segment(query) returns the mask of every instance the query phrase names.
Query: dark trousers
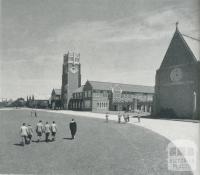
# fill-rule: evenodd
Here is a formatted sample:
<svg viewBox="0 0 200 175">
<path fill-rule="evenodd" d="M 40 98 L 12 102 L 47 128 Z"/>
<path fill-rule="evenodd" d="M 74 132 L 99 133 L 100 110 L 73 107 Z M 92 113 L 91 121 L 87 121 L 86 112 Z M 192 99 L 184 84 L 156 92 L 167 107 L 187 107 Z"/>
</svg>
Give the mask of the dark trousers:
<svg viewBox="0 0 200 175">
<path fill-rule="evenodd" d="M 28 143 L 30 143 L 32 139 L 32 135 L 28 135 Z"/>
<path fill-rule="evenodd" d="M 76 132 L 75 131 L 71 131 L 72 140 L 73 139 L 74 139 L 75 134 Z"/>
<path fill-rule="evenodd" d="M 27 144 L 27 136 L 22 136 L 22 140 L 21 143 L 24 147 L 24 144 Z"/>
<path fill-rule="evenodd" d="M 50 133 L 45 133 L 45 141 L 48 142 L 49 141 L 49 137 Z"/>
</svg>

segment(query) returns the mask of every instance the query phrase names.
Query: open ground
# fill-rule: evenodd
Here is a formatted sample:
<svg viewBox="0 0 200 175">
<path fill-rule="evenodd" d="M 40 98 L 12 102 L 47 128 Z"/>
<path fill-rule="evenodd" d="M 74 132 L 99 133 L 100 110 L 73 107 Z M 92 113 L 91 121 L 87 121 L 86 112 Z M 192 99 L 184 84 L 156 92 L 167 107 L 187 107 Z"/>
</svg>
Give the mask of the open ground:
<svg viewBox="0 0 200 175">
<path fill-rule="evenodd" d="M 29 110 L 23 110 L 17 109 L 15 110 L 10 110 L 0 111 L 0 116 L 1 120 L 0 125 L 0 173 L 31 174 L 53 174 L 82 175 L 135 175 L 155 175 L 182 174 L 188 175 L 193 173 L 189 172 L 177 172 L 169 171 L 167 167 L 167 155 L 166 148 L 170 141 L 163 137 L 147 129 L 137 126 L 129 124 L 119 124 L 115 121 L 109 121 L 107 124 L 104 120 L 56 113 L 38 112 L 38 118 L 31 117 Z M 42 142 L 39 143 L 33 142 L 29 145 L 23 147 L 19 145 L 20 139 L 19 132 L 19 128 L 23 122 L 29 123 L 34 127 L 40 118 L 43 122 L 50 121 L 48 122 L 56 121 L 58 127 L 58 131 L 56 141 L 48 143 Z M 75 140 L 70 140 L 69 123 L 72 117 L 76 119 L 78 126 L 78 130 Z M 36 140 L 36 135 L 34 134 L 33 140 Z"/>
</svg>

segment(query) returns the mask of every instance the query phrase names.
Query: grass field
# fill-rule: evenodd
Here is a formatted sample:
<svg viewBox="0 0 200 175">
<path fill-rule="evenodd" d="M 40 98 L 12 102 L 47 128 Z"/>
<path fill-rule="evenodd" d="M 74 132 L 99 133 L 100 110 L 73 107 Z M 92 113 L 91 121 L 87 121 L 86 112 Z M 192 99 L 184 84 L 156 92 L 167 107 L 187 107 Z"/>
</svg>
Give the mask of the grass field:
<svg viewBox="0 0 200 175">
<path fill-rule="evenodd" d="M 128 124 L 119 124 L 113 121 L 105 124 L 104 120 L 81 117 L 74 117 L 77 122 L 78 128 L 75 140 L 70 140 L 70 132 L 68 126 L 72 116 L 61 114 L 57 114 L 45 112 L 39 112 L 38 118 L 31 117 L 30 111 L 17 109 L 16 110 L 6 111 L 0 111 L 0 173 L 31 174 L 56 174 L 79 175 L 155 175 L 182 174 L 189 175 L 189 172 L 173 172 L 167 170 L 167 155 L 166 148 L 169 142 L 169 141 L 161 136 L 146 129 Z M 50 123 L 54 120 L 57 122 L 58 130 L 56 141 L 48 143 L 44 142 L 37 143 L 33 142 L 29 145 L 23 147 L 19 145 L 20 140 L 19 129 L 23 122 L 29 123 L 35 128 L 36 123 L 41 119 L 44 122 L 49 121 Z M 33 140 L 36 140 L 36 134 L 34 134 Z"/>
</svg>

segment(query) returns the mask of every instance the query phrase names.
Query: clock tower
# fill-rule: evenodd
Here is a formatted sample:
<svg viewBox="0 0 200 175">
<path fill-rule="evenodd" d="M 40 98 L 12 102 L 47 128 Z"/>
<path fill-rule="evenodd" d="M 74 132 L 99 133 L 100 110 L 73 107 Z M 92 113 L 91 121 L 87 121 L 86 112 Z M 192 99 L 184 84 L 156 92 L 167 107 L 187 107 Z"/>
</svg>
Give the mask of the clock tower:
<svg viewBox="0 0 200 175">
<path fill-rule="evenodd" d="M 160 117 L 167 117 L 186 118 L 195 119 L 199 118 L 199 111 L 198 107 L 199 101 L 199 92 L 200 88 L 199 83 L 199 77 L 200 73 L 199 68 L 199 64 L 191 49 L 187 44 L 183 36 L 180 32 L 176 24 L 176 29 L 173 37 L 159 69 L 157 70 L 156 75 L 155 89 L 154 102 L 153 115 Z"/>
<path fill-rule="evenodd" d="M 81 86 L 81 71 L 80 58 L 80 54 L 68 52 L 68 53 L 64 55 L 63 69 L 62 74 L 62 80 L 61 95 L 62 105 L 64 109 L 68 109 L 69 107 L 69 101 L 71 98 L 74 91 Z"/>
</svg>

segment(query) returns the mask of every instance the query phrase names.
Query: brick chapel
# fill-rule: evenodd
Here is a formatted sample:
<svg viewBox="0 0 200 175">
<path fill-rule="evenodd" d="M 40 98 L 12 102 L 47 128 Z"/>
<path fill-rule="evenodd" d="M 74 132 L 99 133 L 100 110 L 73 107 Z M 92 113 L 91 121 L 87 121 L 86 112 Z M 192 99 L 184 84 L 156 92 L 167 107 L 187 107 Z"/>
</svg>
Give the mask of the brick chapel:
<svg viewBox="0 0 200 175">
<path fill-rule="evenodd" d="M 199 50 L 195 56 L 195 54 L 192 49 L 193 45 L 189 46 L 188 38 L 192 40 L 199 47 L 199 40 L 188 36 L 181 33 L 178 28 L 178 24 L 176 24 L 176 29 L 160 67 L 156 73 L 154 103 L 153 114 L 154 116 L 174 118 L 200 119 L 200 71 Z"/>
</svg>

